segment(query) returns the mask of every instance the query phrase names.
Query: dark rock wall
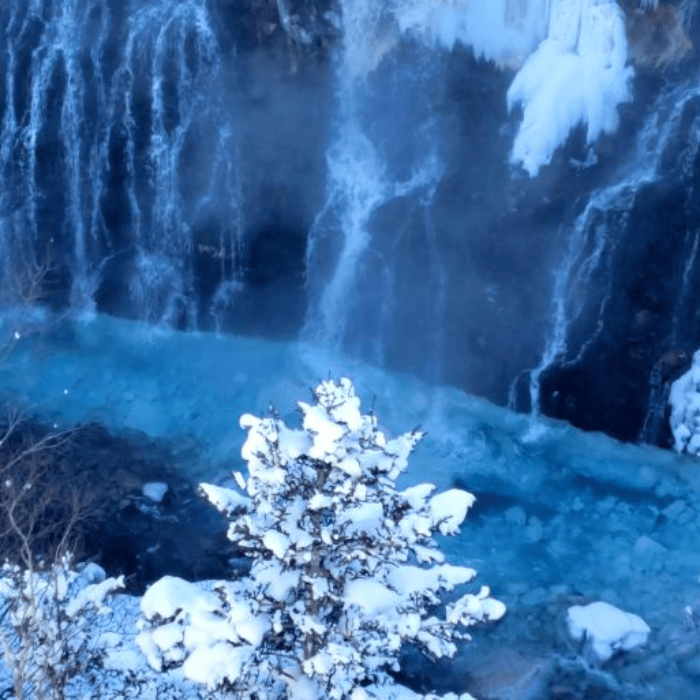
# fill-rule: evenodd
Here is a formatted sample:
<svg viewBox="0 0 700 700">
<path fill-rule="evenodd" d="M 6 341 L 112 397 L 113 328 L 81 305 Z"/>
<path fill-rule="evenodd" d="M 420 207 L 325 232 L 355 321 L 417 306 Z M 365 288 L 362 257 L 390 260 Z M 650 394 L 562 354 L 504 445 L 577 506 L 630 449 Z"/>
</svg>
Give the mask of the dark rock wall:
<svg viewBox="0 0 700 700">
<path fill-rule="evenodd" d="M 665 404 L 671 382 L 689 367 L 691 356 L 700 343 L 700 330 L 697 301 L 700 281 L 698 263 L 698 154 L 693 145 L 696 135 L 699 100 L 693 100 L 686 106 L 682 131 L 666 156 L 667 170 L 661 180 L 644 186 L 637 192 L 629 218 L 621 224 L 615 238 L 606 279 L 601 281 L 610 292 L 603 312 L 585 314 L 572 332 L 580 346 L 597 326 L 602 329 L 579 362 L 567 367 L 552 365 L 543 378 L 542 399 L 545 412 L 565 419 L 584 429 L 603 431 L 625 440 L 640 440 L 664 446 L 672 444 Z"/>
<path fill-rule="evenodd" d="M 312 3 L 286 0 L 281 5 L 287 17 L 280 17 L 280 4 L 266 0 L 212 0 L 211 7 L 227 58 L 226 85 L 235 112 L 238 135 L 243 229 L 239 288 L 235 294 L 235 303 L 212 304 L 212 296 L 220 280 L 219 263 L 214 254 L 215 242 L 203 246 L 196 262 L 197 288 L 200 307 L 200 326 L 279 338 L 295 338 L 306 313 L 305 258 L 307 236 L 317 212 L 323 205 L 325 174 L 325 152 L 328 144 L 334 98 L 331 52 L 341 35 L 334 23 L 338 10 L 327 0 Z"/>
<path fill-rule="evenodd" d="M 616 181 L 633 158 L 639 131 L 665 84 L 682 81 L 696 69 L 698 59 L 687 50 L 698 29 L 679 34 L 678 12 L 664 10 L 667 35 L 627 2 L 633 56 L 638 66 L 634 104 L 621 108 L 621 129 L 587 150 L 583 129 L 577 130 L 535 180 L 509 165 L 508 155 L 521 115 L 506 113 L 505 94 L 512 77 L 458 44 L 452 52 L 429 51 L 404 36 L 367 80 L 360 117 L 392 173 L 404 178 L 421 148 L 417 130 L 436 127 L 435 144 L 444 170 L 428 206 L 415 196 L 397 197 L 376 210 L 367 225 L 373 239 L 358 272 L 362 282 L 350 304 L 346 349 L 391 367 L 455 385 L 504 405 L 511 397 L 519 410 L 530 410 L 529 376 L 541 359 L 551 327 L 553 274 L 564 254 L 571 225 L 596 189 Z M 341 35 L 338 4 L 328 1 L 211 0 L 209 8 L 217 35 L 222 68 L 219 99 L 235 127 L 231 158 L 238 170 L 241 237 L 224 250 L 221 233 L 239 224 L 222 218 L 223 204 L 198 215 L 192 226 L 192 245 L 182 254 L 192 272 L 182 296 L 193 303 L 197 311 L 176 313 L 175 324 L 279 338 L 295 338 L 302 328 L 310 302 L 309 289 L 324 281 L 306 279 L 307 239 L 326 196 L 328 147 L 337 128 L 337 63 Z M 567 351 L 542 373 L 541 410 L 586 429 L 602 430 L 620 438 L 669 444 L 662 413 L 669 384 L 686 366 L 700 339 L 700 318 L 697 310 L 700 215 L 698 184 L 697 123 L 700 106 L 691 101 L 664 158 L 663 177 L 639 189 L 626 216 L 600 215 L 608 230 L 605 262 L 579 293 L 581 311 L 570 324 Z M 124 158 L 125 133 L 116 128 L 111 131 L 106 191 L 101 206 L 105 235 L 90 240 L 93 258 L 101 261 L 95 299 L 99 310 L 126 316 L 138 316 L 126 279 L 136 263 L 136 246 L 131 233 Z M 56 71 L 38 162 L 40 181 L 55 196 L 41 201 L 42 236 L 34 244 L 37 250 L 53 246 L 55 261 L 46 282 L 55 306 L 70 304 L 73 240 L 65 226 L 57 116 L 66 84 L 66 73 Z M 206 123 L 187 142 L 181 175 L 185 215 L 193 209 L 208 165 Z M 113 3 L 113 27 L 102 58 L 106 76 L 115 72 L 127 20 L 121 3 Z M 148 90 L 144 83 L 142 98 L 143 134 L 149 125 Z M 165 305 L 157 288 L 149 299 L 151 306 Z M 148 170 L 143 162 L 137 174 L 147 186 Z M 6 196 L 4 214 L 18 204 Z M 20 84 L 17 99 L 27 103 Z M 156 307 L 153 320 L 165 317 Z"/>
<path fill-rule="evenodd" d="M 700 344 L 700 268 L 698 264 L 700 220 L 700 154 L 698 150 L 700 95 L 693 94 L 699 62 L 695 52 L 687 52 L 689 41 L 696 46 L 700 36 L 697 15 L 687 34 L 679 35 L 675 8 L 666 7 L 656 25 L 654 61 L 639 61 L 634 85 L 636 100 L 629 116 L 623 122 L 621 131 L 637 135 L 643 118 L 653 113 L 655 96 L 675 86 L 682 86 L 676 99 L 685 100 L 679 121 L 661 157 L 659 177 L 637 190 L 629 213 L 612 226 L 605 270 L 587 292 L 588 308 L 571 328 L 569 355 L 546 370 L 542 378 L 541 402 L 544 413 L 565 419 L 582 429 L 602 431 L 626 441 L 639 441 L 670 448 L 673 442 L 668 421 L 670 409 L 667 404 L 671 383 L 689 368 L 693 354 Z M 663 129 L 670 112 L 668 104 L 659 110 L 658 129 Z M 670 66 L 664 63 L 677 50 L 685 59 Z M 587 342 L 588 346 L 577 363 L 566 362 Z M 648 30 L 641 44 L 652 40 Z M 670 35 L 664 36 L 663 26 L 670 27 Z M 649 23 L 649 17 L 638 20 Z"/>
</svg>

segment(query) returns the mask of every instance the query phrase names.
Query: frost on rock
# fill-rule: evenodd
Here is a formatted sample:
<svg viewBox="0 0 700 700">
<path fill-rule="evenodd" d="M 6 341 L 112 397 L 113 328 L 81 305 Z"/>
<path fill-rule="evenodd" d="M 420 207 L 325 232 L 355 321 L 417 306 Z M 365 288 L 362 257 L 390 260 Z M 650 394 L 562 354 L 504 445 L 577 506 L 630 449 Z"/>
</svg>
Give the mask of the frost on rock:
<svg viewBox="0 0 700 700">
<path fill-rule="evenodd" d="M 672 384 L 669 400 L 671 407 L 671 428 L 674 438 L 674 446 L 677 452 L 687 452 L 694 455 L 700 454 L 700 350 L 694 354 L 692 368 Z"/>
<path fill-rule="evenodd" d="M 647 624 L 638 616 L 621 610 L 605 602 L 597 602 L 584 606 L 572 606 L 567 612 L 567 623 L 569 632 L 574 639 L 580 641 L 584 640 L 589 644 L 596 658 L 601 662 L 607 661 L 618 651 L 629 651 L 646 644 L 650 630 Z"/>
<path fill-rule="evenodd" d="M 247 579 L 210 584 L 209 590 L 169 577 L 157 583 L 143 596 L 140 645 L 155 669 L 180 668 L 187 678 L 210 688 L 225 688 L 236 697 L 249 697 L 251 688 L 274 698 L 344 699 L 421 697 L 395 684 L 388 672 L 397 670 L 401 646 L 411 643 L 433 659 L 455 654 L 457 640 L 469 638 L 465 630 L 478 622 L 500 619 L 506 610 L 485 588 L 452 601 L 441 618 L 437 613 L 441 593 L 473 580 L 474 569 L 446 564 L 432 535 L 457 533 L 475 497 L 457 488 L 434 496 L 434 485 L 423 484 L 398 492 L 395 485 L 422 433 L 417 430 L 389 440 L 379 429 L 376 415 L 363 415 L 351 381 L 324 382 L 314 390 L 315 403 L 299 402 L 303 425 L 297 430 L 289 428 L 274 414 L 266 418 L 244 415 L 240 424 L 249 432 L 242 451 L 249 473 L 234 478 L 240 491 L 203 484 L 200 491 L 230 520 L 228 536 L 253 562 Z"/>
</svg>

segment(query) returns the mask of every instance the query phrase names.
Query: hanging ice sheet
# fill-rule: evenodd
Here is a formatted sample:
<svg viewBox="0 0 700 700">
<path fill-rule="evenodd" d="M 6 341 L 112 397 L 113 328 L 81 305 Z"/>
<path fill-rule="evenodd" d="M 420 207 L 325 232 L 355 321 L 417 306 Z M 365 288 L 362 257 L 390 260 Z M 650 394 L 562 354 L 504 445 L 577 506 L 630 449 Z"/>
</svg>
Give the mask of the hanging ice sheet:
<svg viewBox="0 0 700 700">
<path fill-rule="evenodd" d="M 400 0 L 395 14 L 401 30 L 421 37 L 428 42 L 451 50 L 457 41 L 473 47 L 476 55 L 506 67 L 520 68 L 508 92 L 508 106 L 522 105 L 523 120 L 513 145 L 510 161 L 521 166 L 533 177 L 548 163 L 556 149 L 564 143 L 573 129 L 581 123 L 587 125 L 587 143 L 592 143 L 603 133 L 612 133 L 618 126 L 618 105 L 631 100 L 630 81 L 633 71 L 627 64 L 627 45 L 623 12 L 614 0 L 498 0 L 487 3 L 464 0 Z"/>
</svg>

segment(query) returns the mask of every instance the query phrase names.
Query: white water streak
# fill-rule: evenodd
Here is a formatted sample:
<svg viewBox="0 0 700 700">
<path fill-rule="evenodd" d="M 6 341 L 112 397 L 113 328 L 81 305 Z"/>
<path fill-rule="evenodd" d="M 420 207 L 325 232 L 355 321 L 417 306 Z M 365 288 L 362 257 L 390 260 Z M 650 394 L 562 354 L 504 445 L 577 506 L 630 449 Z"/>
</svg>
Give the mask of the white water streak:
<svg viewBox="0 0 700 700">
<path fill-rule="evenodd" d="M 222 227 L 228 240 L 223 243 L 233 255 L 241 235 L 240 196 L 232 124 L 219 98 L 221 91 L 220 51 L 204 0 L 136 2 L 125 11 L 126 27 L 115 27 L 108 0 L 12 0 L 4 33 L 6 61 L 5 113 L 0 134 L 1 182 L 4 210 L 11 210 L 10 196 L 21 200 L 22 215 L 26 220 L 23 246 L 29 251 L 41 237 L 63 235 L 73 242 L 73 305 L 90 308 L 99 279 L 104 248 L 111 243 L 102 211 L 110 168 L 111 139 L 115 133 L 123 134 L 130 238 L 145 257 L 167 258 L 187 288 L 192 276 L 187 254 L 192 247 L 189 223 L 204 203 L 223 206 L 222 216 L 232 223 Z M 65 77 L 59 110 L 60 165 L 63 169 L 65 207 L 62 231 L 41 230 L 40 211 L 48 194 L 38 180 L 42 132 L 49 127 L 57 74 Z M 193 211 L 185 210 L 180 175 L 184 145 L 193 128 L 203 122 L 216 130 L 209 187 Z M 151 131 L 147 136 L 148 191 L 137 181 L 144 154 L 139 152 L 144 108 L 150 112 Z M 105 56 L 116 33 L 124 31 L 123 50 L 110 74 L 105 73 Z M 29 99 L 24 115 L 15 98 L 19 79 L 28 81 Z M 19 76 L 22 51 L 31 53 L 29 76 Z M 136 92 L 145 88 L 150 92 L 147 106 Z M 87 101 L 95 115 L 95 123 L 88 123 Z M 40 31 L 35 45 L 27 46 L 38 26 Z M 19 241 L 4 241 L 5 246 L 16 250 Z"/>
<path fill-rule="evenodd" d="M 554 276 L 550 330 L 540 364 L 530 374 L 530 395 L 533 416 L 538 416 L 540 411 L 540 379 L 543 372 L 555 362 L 564 366 L 577 363 L 602 329 L 602 316 L 607 298 L 603 297 L 600 305 L 598 327 L 579 350 L 575 357 L 567 359 L 569 327 L 581 312 L 592 291 L 588 284 L 615 242 L 614 231 L 609 230 L 605 215 L 613 211 L 618 217 L 617 225 L 623 228 L 640 188 L 659 179 L 662 160 L 670 141 L 676 134 L 682 114 L 688 102 L 697 98 L 700 93 L 696 80 L 664 92 L 658 100 L 640 133 L 635 159 L 615 184 L 599 189 L 591 195 L 583 212 L 578 216 L 571 229 L 565 254 Z"/>
<path fill-rule="evenodd" d="M 326 204 L 317 217 L 311 232 L 307 253 L 307 271 L 312 267 L 320 236 L 342 236 L 342 244 L 335 268 L 321 295 L 318 306 L 308 319 L 303 334 L 328 347 L 340 348 L 346 333 L 349 303 L 358 282 L 358 270 L 371 242 L 368 224 L 375 211 L 389 201 L 426 188 L 432 189 L 441 175 L 441 166 L 435 156 L 429 156 L 415 168 L 408 180 L 398 181 L 392 178 L 373 143 L 363 128 L 359 114 L 366 82 L 377 65 L 377 34 L 382 21 L 381 4 L 370 0 L 345 0 L 343 4 L 344 40 L 342 56 L 337 70 L 339 114 L 335 140 L 327 155 L 328 173 Z"/>
</svg>

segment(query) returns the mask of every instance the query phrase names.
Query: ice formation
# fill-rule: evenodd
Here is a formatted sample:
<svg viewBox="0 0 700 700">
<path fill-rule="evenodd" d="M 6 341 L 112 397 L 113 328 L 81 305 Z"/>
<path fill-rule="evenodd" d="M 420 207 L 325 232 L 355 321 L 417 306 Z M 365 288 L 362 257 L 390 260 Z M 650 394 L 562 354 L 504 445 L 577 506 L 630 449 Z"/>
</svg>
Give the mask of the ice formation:
<svg viewBox="0 0 700 700">
<path fill-rule="evenodd" d="M 488 2 L 471 2 L 467 0 L 400 0 L 396 12 L 397 20 L 401 31 L 420 36 L 428 42 L 451 50 L 458 41 L 473 48 L 477 56 L 494 61 L 501 65 L 517 68 L 547 35 L 550 0 L 529 0 L 525 2 L 510 0 L 492 0 Z"/>
<path fill-rule="evenodd" d="M 674 438 L 674 446 L 677 452 L 686 452 L 696 455 L 700 453 L 700 350 L 694 354 L 693 363 L 691 369 L 674 382 L 671 389 L 669 400 L 671 407 L 671 428 Z"/>
<path fill-rule="evenodd" d="M 536 175 L 541 167 L 549 162 L 555 150 L 564 143 L 572 129 L 584 122 L 587 126 L 587 143 L 592 143 L 603 133 L 614 133 L 618 124 L 618 106 L 631 99 L 629 84 L 633 71 L 627 64 L 627 43 L 622 12 L 615 2 L 556 0 L 552 5 L 548 36 L 526 62 L 515 78 L 508 92 L 509 108 L 521 103 L 523 109 L 523 120 L 513 146 L 511 160 L 522 165 L 530 175 Z"/>
<path fill-rule="evenodd" d="M 476 55 L 503 65 L 520 68 L 508 92 L 509 109 L 522 104 L 523 120 L 513 145 L 511 161 L 522 166 L 532 177 L 550 161 L 555 150 L 564 143 L 573 129 L 580 124 L 587 124 L 587 143 L 592 143 L 603 133 L 612 133 L 618 126 L 618 105 L 631 100 L 629 84 L 633 71 L 627 64 L 627 45 L 623 12 L 614 0 L 528 0 L 524 2 L 502 0 L 486 3 L 476 3 L 465 0 L 429 0 L 421 2 L 403 2 L 396 13 L 400 30 L 414 33 L 433 43 L 451 49 L 457 41 L 473 47 Z"/>
</svg>

